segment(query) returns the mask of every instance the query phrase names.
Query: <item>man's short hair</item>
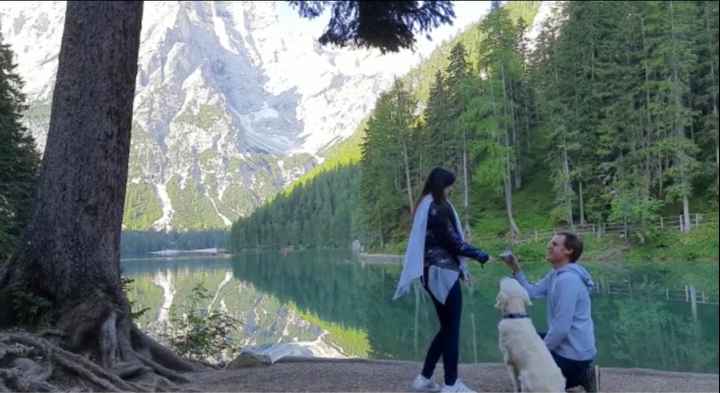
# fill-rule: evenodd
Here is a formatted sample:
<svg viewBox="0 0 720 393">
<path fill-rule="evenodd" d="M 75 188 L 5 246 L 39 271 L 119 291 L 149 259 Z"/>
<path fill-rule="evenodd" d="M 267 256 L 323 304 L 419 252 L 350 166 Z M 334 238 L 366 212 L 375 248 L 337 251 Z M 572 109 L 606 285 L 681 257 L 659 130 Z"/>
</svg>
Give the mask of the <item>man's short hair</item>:
<svg viewBox="0 0 720 393">
<path fill-rule="evenodd" d="M 571 232 L 559 232 L 558 235 L 562 235 L 564 238 L 564 247 L 571 251 L 570 260 L 572 262 L 576 262 L 581 256 L 583 252 L 583 243 L 581 239 L 575 234 Z"/>
</svg>

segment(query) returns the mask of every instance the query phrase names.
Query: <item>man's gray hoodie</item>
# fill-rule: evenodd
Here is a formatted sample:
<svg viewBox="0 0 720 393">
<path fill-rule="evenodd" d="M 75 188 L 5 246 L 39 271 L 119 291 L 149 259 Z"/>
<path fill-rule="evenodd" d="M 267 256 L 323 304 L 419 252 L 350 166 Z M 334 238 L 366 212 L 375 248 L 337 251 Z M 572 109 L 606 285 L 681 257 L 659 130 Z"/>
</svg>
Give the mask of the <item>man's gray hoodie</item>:
<svg viewBox="0 0 720 393">
<path fill-rule="evenodd" d="M 581 361 L 593 359 L 597 353 L 595 342 L 594 327 L 591 315 L 591 306 L 590 291 L 594 285 L 588 270 L 576 263 L 570 263 L 564 267 L 550 271 L 539 281 L 535 284 L 530 284 L 522 271 L 514 275 L 517 280 L 527 291 L 531 298 L 548 298 L 547 317 L 549 329 L 544 340 L 549 350 L 565 358 Z"/>
</svg>

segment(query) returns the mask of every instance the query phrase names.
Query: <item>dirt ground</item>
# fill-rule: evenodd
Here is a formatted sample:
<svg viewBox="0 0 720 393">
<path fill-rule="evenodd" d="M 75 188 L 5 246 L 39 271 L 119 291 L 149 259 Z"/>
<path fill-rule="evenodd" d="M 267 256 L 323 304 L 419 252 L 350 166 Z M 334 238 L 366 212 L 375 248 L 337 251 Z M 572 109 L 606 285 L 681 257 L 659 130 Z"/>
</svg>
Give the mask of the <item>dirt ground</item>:
<svg viewBox="0 0 720 393">
<path fill-rule="evenodd" d="M 421 368 L 421 364 L 416 362 L 377 361 L 356 359 L 338 360 L 326 359 L 302 360 L 295 359 L 266 366 L 219 370 L 186 374 L 192 381 L 180 389 L 217 392 L 407 392 L 410 384 Z M 606 392 L 719 392 L 718 374 L 678 373 L 644 369 L 601 368 L 600 389 Z M 502 392 L 511 391 L 510 379 L 504 367 L 499 364 L 462 364 L 459 371 L 460 378 L 471 388 L 479 392 Z M 442 364 L 439 364 L 434 378 L 438 383 L 442 383 Z"/>
</svg>

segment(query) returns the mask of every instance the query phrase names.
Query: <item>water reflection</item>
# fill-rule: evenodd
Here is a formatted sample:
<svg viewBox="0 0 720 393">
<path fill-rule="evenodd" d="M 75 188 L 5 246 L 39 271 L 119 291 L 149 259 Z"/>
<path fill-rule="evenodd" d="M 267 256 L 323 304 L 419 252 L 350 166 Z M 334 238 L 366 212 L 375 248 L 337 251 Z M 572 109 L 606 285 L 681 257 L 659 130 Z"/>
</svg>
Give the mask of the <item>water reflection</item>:
<svg viewBox="0 0 720 393">
<path fill-rule="evenodd" d="M 400 266 L 361 265 L 344 252 L 302 252 L 283 256 L 277 253 L 248 254 L 228 260 L 158 261 L 128 261 L 123 264 L 125 274 L 136 279 L 130 297 L 152 310 L 140 322 L 152 326 L 165 317 L 170 304 L 182 302 L 196 283 L 202 280 L 213 295 L 211 307 L 223 307 L 244 323 L 238 338 L 243 345 L 316 340 L 322 337 L 326 345 L 351 355 L 383 359 L 421 360 L 438 326 L 431 302 L 422 289 L 417 288 L 409 295 L 395 302 L 390 300 L 400 271 Z M 662 298 L 637 294 L 630 297 L 594 295 L 593 314 L 596 325 L 600 364 L 605 366 L 654 368 L 679 371 L 718 372 L 718 306 L 698 304 L 697 321 L 693 320 L 690 304 L 667 302 Z M 493 308 L 498 279 L 507 273 L 501 266 L 489 266 L 483 270 L 474 267 L 475 285 L 464 290 L 464 312 L 462 324 L 461 362 L 499 362 L 501 357 L 497 348 L 497 311 Z M 540 300 L 529 310 L 537 329 L 545 329 L 545 303 Z M 628 273 L 590 264 L 591 273 L 610 281 Z M 539 276 L 548 266 L 528 266 L 530 276 Z M 663 274 L 645 267 L 641 273 L 646 277 L 659 277 Z"/>
</svg>

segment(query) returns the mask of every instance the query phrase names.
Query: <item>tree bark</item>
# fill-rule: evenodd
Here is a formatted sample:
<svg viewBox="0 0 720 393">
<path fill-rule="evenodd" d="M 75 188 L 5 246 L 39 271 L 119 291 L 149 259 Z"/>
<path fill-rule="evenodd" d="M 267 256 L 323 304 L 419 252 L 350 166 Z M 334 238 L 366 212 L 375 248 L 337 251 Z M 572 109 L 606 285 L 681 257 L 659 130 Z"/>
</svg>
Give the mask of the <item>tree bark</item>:
<svg viewBox="0 0 720 393">
<path fill-rule="evenodd" d="M 519 229 L 515 221 L 513 216 L 512 197 L 512 182 L 511 175 L 509 169 L 509 160 L 506 159 L 506 172 L 504 178 L 505 203 L 506 207 L 506 211 L 511 231 L 511 234 L 513 239 L 517 238 L 520 234 Z"/>
<path fill-rule="evenodd" d="M 579 193 L 579 213 L 580 225 L 585 225 L 584 204 L 583 188 L 583 184 L 581 180 L 579 183 L 578 181 Z"/>
<path fill-rule="evenodd" d="M 572 227 L 574 227 L 573 211 L 572 204 L 572 199 L 571 195 L 572 191 L 570 183 L 570 178 L 569 161 L 566 142 L 563 140 L 563 170 L 565 178 L 564 185 L 564 195 L 567 203 L 568 223 Z"/>
<path fill-rule="evenodd" d="M 402 143 L 404 164 L 406 183 L 407 192 L 411 221 L 414 214 L 414 208 L 415 210 L 412 188 L 412 184 L 410 176 L 409 161 L 408 157 L 407 144 L 404 140 Z"/>
<path fill-rule="evenodd" d="M 467 153 L 467 133 L 465 129 L 463 129 L 463 172 L 464 194 L 463 216 L 465 227 L 465 231 L 466 235 L 470 235 L 469 214 L 469 181 L 468 176 Z"/>
<path fill-rule="evenodd" d="M 514 100 L 514 95 L 512 81 L 508 81 L 508 87 L 509 93 L 506 99 L 510 109 L 510 118 L 512 130 L 512 143 L 513 149 L 517 152 L 519 144 L 518 140 L 519 136 L 518 135 L 516 114 Z M 522 180 L 521 176 L 519 155 L 515 153 L 513 160 L 513 169 L 514 189 L 517 190 L 522 187 Z M 504 70 L 503 66 L 503 79 L 505 79 Z"/>
<path fill-rule="evenodd" d="M 142 14 L 142 1 L 93 2 L 69 1 L 67 6 L 48 136 L 32 210 L 32 217 L 14 258 L 0 272 L 0 299 L 4 305 L 7 299 L 22 300 L 17 294 L 47 302 L 41 310 L 43 319 L 64 333 L 66 347 L 76 352 L 86 353 L 104 367 L 111 368 L 119 362 L 151 363 L 155 372 L 170 374 L 169 368 L 189 370 L 194 367 L 170 352 L 158 351 L 159 345 L 135 327 L 130 317 L 130 306 L 121 284 L 120 259 L 120 238 L 127 178 L 131 128 Z M 22 307 L 3 307 L 0 326 L 16 326 L 29 323 Z"/>
<path fill-rule="evenodd" d="M 505 158 L 504 190 L 505 198 L 506 210 L 508 217 L 511 233 L 513 238 L 519 237 L 520 232 L 514 219 L 512 205 L 512 177 L 511 166 L 512 168 L 510 153 L 506 153 Z M 500 66 L 502 81 L 505 118 L 508 119 L 507 111 L 508 101 L 506 87 L 505 88 L 506 80 L 504 66 L 501 62 Z M 509 152 L 511 148 L 509 132 L 507 125 L 504 126 L 504 144 Z"/>
</svg>

